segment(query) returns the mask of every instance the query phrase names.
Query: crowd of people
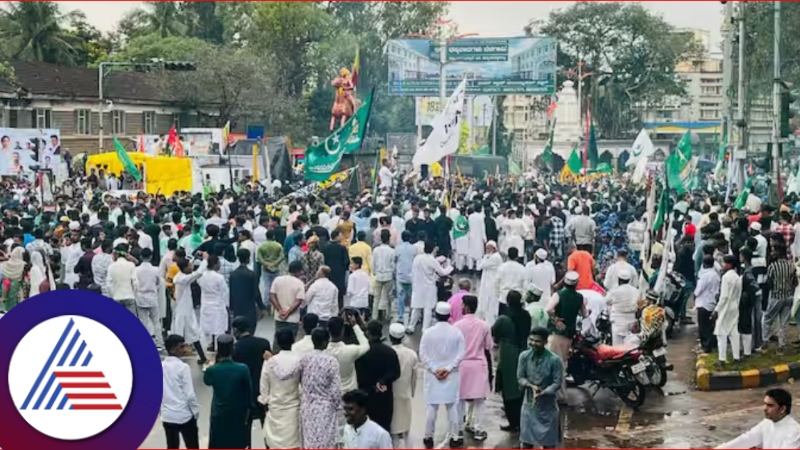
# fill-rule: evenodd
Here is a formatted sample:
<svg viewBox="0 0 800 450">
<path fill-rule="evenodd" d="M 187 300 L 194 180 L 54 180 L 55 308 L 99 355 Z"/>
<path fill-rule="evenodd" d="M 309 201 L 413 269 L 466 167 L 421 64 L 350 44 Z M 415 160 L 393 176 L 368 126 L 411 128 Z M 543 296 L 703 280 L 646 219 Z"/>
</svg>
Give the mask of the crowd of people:
<svg viewBox="0 0 800 450">
<path fill-rule="evenodd" d="M 194 194 L 116 196 L 116 184 L 93 173 L 76 181 L 77 189 L 59 193 L 52 208 L 27 195 L 8 196 L 3 206 L 2 299 L 5 312 L 32 295 L 52 290 L 83 289 L 109 296 L 139 317 L 164 355 L 164 396 L 161 416 L 169 448 L 198 448 L 198 406 L 187 357 L 196 356 L 205 384 L 213 388 L 209 448 L 249 448 L 252 423 L 260 421 L 268 448 L 397 448 L 411 446 L 412 401 L 420 373 L 426 406 L 423 446 L 433 449 L 438 406 L 446 408 L 450 448 L 463 447 L 465 433 L 478 442 L 487 439 L 485 401 L 495 393 L 504 401 L 505 432 L 518 433 L 522 448 L 557 448 L 562 440 L 559 406 L 566 398 L 567 363 L 574 336 L 591 332 L 602 311 L 609 312 L 613 345 L 633 345 L 663 331 L 664 315 L 660 283 L 668 284 L 681 298 L 676 312 L 683 323 L 692 322 L 689 299 L 693 298 L 702 350 L 718 350 L 720 365 L 726 364 L 729 343 L 734 364 L 760 351 L 786 352 L 786 332 L 793 314 L 800 242 L 791 196 L 774 210 L 753 195 L 741 212 L 720 196 L 704 193 L 675 197 L 667 226 L 651 233 L 646 190 L 612 177 L 578 185 L 563 185 L 544 175 L 486 177 L 462 181 L 431 179 L 404 182 L 385 160 L 378 189 L 355 193 L 340 185 L 308 195 L 292 195 L 289 187 L 269 195 L 259 183 L 243 182 Z M 271 340 L 255 336 L 257 325 L 264 315 L 271 315 L 276 330 Z M 421 328 L 418 354 L 407 342 Z M 586 290 L 604 292 L 599 302 L 589 299 Z"/>
</svg>

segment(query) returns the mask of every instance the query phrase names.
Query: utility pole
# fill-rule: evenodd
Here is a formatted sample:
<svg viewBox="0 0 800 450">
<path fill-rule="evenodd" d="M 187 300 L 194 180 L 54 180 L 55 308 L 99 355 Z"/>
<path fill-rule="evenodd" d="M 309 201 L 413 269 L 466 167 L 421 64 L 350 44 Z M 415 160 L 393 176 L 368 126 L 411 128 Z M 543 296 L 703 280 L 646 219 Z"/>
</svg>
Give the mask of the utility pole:
<svg viewBox="0 0 800 450">
<path fill-rule="evenodd" d="M 440 71 L 439 75 L 440 79 L 440 104 L 443 112 L 444 111 L 446 100 L 446 77 L 445 66 L 447 62 L 447 38 L 443 29 L 440 34 L 440 38 L 439 42 L 440 46 Z"/>
<path fill-rule="evenodd" d="M 780 139 L 781 95 L 782 84 L 781 79 L 781 55 L 780 51 L 781 43 L 781 5 L 780 1 L 773 1 L 774 13 L 774 37 L 773 86 L 773 136 L 772 155 L 771 153 L 773 175 L 770 187 L 770 203 L 774 205 L 780 202 L 783 196 L 783 189 L 780 174 Z"/>
<path fill-rule="evenodd" d="M 732 119 L 732 103 L 731 99 L 732 95 L 733 43 L 733 13 L 734 7 L 733 2 L 728 2 L 724 4 L 724 19 L 722 27 L 723 37 L 723 43 L 722 47 L 723 53 L 723 83 L 722 126 L 720 142 L 725 142 L 726 138 L 729 145 L 732 143 L 731 139 Z M 728 167 L 726 197 L 730 194 L 735 169 L 734 152 L 731 152 L 731 156 Z"/>
<path fill-rule="evenodd" d="M 737 185 L 739 190 L 744 189 L 745 179 L 745 165 L 747 145 L 747 130 L 745 114 L 746 90 L 745 78 L 746 42 L 745 11 L 747 5 L 743 2 L 739 2 L 738 7 L 738 25 L 739 29 L 738 38 L 738 70 L 737 111 L 738 141 L 736 149 L 736 163 L 737 167 L 736 178 Z M 732 142 L 732 128 L 729 124 L 728 135 L 729 139 L 728 142 Z M 731 160 L 734 160 L 733 154 Z"/>
</svg>

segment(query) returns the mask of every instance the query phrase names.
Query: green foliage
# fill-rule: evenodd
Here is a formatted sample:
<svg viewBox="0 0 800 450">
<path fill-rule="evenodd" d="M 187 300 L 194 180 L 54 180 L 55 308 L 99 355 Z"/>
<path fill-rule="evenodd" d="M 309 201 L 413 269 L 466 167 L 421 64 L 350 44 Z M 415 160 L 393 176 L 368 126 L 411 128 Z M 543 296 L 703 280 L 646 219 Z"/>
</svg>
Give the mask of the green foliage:
<svg viewBox="0 0 800 450">
<path fill-rule="evenodd" d="M 78 37 L 67 30 L 65 26 L 70 20 L 84 18 L 81 13 L 62 14 L 56 2 L 14 2 L 8 4 L 6 8 L 0 11 L 0 46 L 5 57 L 9 60 L 20 60 L 39 61 L 69 65 L 77 65 L 79 58 L 79 53 L 82 48 L 82 43 Z"/>
<path fill-rule="evenodd" d="M 195 62 L 194 58 L 198 55 L 214 46 L 202 40 L 195 38 L 171 36 L 163 39 L 159 34 L 154 33 L 134 38 L 127 43 L 123 49 L 115 54 L 110 59 L 114 61 L 125 62 L 146 62 L 154 58 L 158 58 L 166 60 L 186 61 Z"/>
<path fill-rule="evenodd" d="M 558 65 L 565 70 L 574 69 L 578 61 L 585 61 L 584 73 L 595 73 L 584 80 L 584 94 L 592 97 L 592 104 L 600 131 L 606 138 L 627 137 L 633 130 L 631 125 L 636 119 L 635 105 L 647 105 L 659 102 L 665 95 L 685 96 L 684 85 L 674 72 L 678 62 L 695 60 L 701 50 L 691 35 L 678 32 L 661 17 L 650 12 L 638 3 L 617 3 L 579 2 L 565 9 L 551 12 L 548 23 L 542 29 L 544 34 L 554 37 L 559 42 L 560 48 Z"/>
</svg>

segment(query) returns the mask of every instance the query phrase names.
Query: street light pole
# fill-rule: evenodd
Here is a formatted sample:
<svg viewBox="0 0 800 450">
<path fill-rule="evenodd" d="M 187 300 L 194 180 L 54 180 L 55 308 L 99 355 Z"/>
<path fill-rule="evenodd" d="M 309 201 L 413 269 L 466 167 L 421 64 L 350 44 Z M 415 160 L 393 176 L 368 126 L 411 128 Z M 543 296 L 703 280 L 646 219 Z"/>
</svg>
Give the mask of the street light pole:
<svg viewBox="0 0 800 450">
<path fill-rule="evenodd" d="M 744 167 L 746 158 L 747 140 L 745 113 L 746 90 L 745 83 L 745 62 L 746 40 L 745 17 L 745 6 L 744 2 L 740 2 L 738 6 L 739 45 L 738 52 L 738 67 L 737 112 L 736 116 L 739 129 L 737 151 L 739 157 L 736 160 L 737 169 L 736 176 L 737 185 L 740 190 L 744 188 L 744 175 L 745 171 Z M 729 139 L 728 142 L 732 142 L 731 138 L 733 130 L 729 124 L 728 135 Z"/>
<path fill-rule="evenodd" d="M 770 191 L 770 202 L 780 202 L 783 196 L 780 172 L 780 135 L 779 131 L 780 127 L 781 101 L 781 55 L 780 51 L 781 43 L 781 1 L 773 1 L 774 13 L 774 34 L 773 91 L 773 142 L 771 158 L 772 158 L 773 181 Z"/>
<path fill-rule="evenodd" d="M 106 62 L 101 62 L 98 69 L 98 86 L 99 108 L 99 134 L 98 145 L 99 153 L 103 153 L 104 131 L 104 88 L 103 90 L 105 71 L 105 67 L 111 63 Z"/>
</svg>

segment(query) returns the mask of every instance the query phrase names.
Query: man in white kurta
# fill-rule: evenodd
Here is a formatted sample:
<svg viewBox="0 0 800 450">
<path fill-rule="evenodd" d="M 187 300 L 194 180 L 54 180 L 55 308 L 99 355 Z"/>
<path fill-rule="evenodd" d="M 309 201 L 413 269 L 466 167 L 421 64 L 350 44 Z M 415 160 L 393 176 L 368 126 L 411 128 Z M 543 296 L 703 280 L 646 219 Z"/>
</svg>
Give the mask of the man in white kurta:
<svg viewBox="0 0 800 450">
<path fill-rule="evenodd" d="M 301 402 L 300 389 L 301 372 L 300 367 L 300 356 L 292 352 L 294 333 L 287 329 L 276 332 L 276 340 L 281 351 L 263 363 L 261 373 L 259 403 L 267 407 L 267 411 L 263 429 L 264 438 L 268 448 L 301 448 L 300 422 L 300 406 Z"/>
<path fill-rule="evenodd" d="M 792 397 L 790 393 L 783 389 L 769 389 L 766 394 L 764 401 L 765 418 L 753 428 L 730 441 L 715 448 L 718 449 L 748 449 L 752 448 L 775 449 L 795 449 L 800 448 L 800 425 L 795 419 L 791 417 Z"/>
<path fill-rule="evenodd" d="M 454 265 L 457 269 L 462 270 L 469 267 L 470 238 L 469 237 L 469 222 L 467 217 L 458 213 L 455 218 L 452 218 L 453 222 L 453 229 L 452 233 L 454 246 Z"/>
<path fill-rule="evenodd" d="M 480 264 L 482 272 L 479 286 L 478 297 L 479 301 L 478 306 L 478 316 L 486 320 L 490 314 L 489 310 L 495 310 L 499 308 L 496 287 L 496 282 L 498 270 L 503 263 L 502 257 L 497 250 L 497 244 L 493 241 L 488 241 L 485 247 L 486 252 Z M 495 312 L 495 320 L 497 315 Z"/>
<path fill-rule="evenodd" d="M 389 328 L 389 334 L 392 347 L 397 353 L 400 366 L 400 377 L 392 383 L 393 401 L 393 411 L 390 431 L 395 448 L 407 448 L 407 440 L 411 425 L 412 415 L 412 399 L 416 389 L 418 356 L 414 350 L 402 344 L 405 334 L 405 328 L 402 324 L 394 323 Z"/>
<path fill-rule="evenodd" d="M 723 260 L 723 267 L 724 273 L 722 277 L 719 298 L 712 315 L 712 319 L 716 319 L 714 334 L 717 338 L 717 342 L 719 353 L 719 363 L 725 363 L 727 356 L 727 344 L 730 339 L 732 355 L 735 362 L 740 360 L 740 336 L 738 331 L 739 311 L 739 305 L 742 285 L 741 278 L 735 270 L 737 260 L 731 255 L 726 255 Z"/>
<path fill-rule="evenodd" d="M 407 328 L 408 332 L 413 333 L 422 314 L 422 327 L 425 331 L 431 326 L 432 318 L 432 312 L 437 300 L 437 282 L 439 278 L 450 274 L 453 270 L 452 266 L 443 267 L 436 259 L 434 255 L 435 244 L 431 241 L 426 241 L 424 245 L 424 253 L 417 255 L 414 259 L 411 272 L 412 278 L 411 312 Z"/>
<path fill-rule="evenodd" d="M 628 262 L 628 255 L 627 250 L 623 249 L 617 250 L 617 260 L 607 268 L 603 284 L 604 288 L 608 291 L 619 285 L 618 278 L 620 273 L 624 272 L 628 273 L 630 285 L 638 287 L 639 285 L 637 273 L 635 267 Z"/>
<path fill-rule="evenodd" d="M 426 448 L 433 448 L 433 439 L 437 414 L 440 405 L 444 405 L 447 412 L 451 448 L 458 448 L 461 444 L 461 419 L 456 406 L 459 400 L 460 386 L 460 380 L 458 369 L 466 351 L 464 337 L 462 333 L 448 322 L 450 316 L 451 306 L 445 302 L 438 302 L 435 307 L 437 323 L 423 333 L 420 343 L 419 358 L 425 372 L 424 379 L 424 389 L 427 405 L 424 438 L 423 442 Z"/>
<path fill-rule="evenodd" d="M 484 248 L 487 241 L 485 224 L 484 220 L 484 216 L 481 210 L 480 206 L 476 206 L 476 211 L 472 213 L 468 216 L 469 232 L 469 252 L 467 262 L 467 269 L 470 270 L 474 269 L 483 270 L 479 265 L 484 255 Z"/>
<path fill-rule="evenodd" d="M 552 287 L 556 281 L 556 273 L 553 264 L 547 260 L 548 252 L 544 249 L 538 249 L 534 255 L 534 260 L 528 263 L 525 267 L 528 277 L 528 282 L 541 290 L 541 297 L 546 303 L 550 298 L 552 294 Z"/>
<path fill-rule="evenodd" d="M 490 327 L 493 325 L 498 315 L 499 303 L 507 304 L 506 297 L 510 291 L 514 290 L 522 294 L 526 292 L 528 281 L 528 273 L 524 266 L 518 261 L 520 250 L 516 247 L 511 247 L 508 251 L 508 260 L 500 265 L 497 271 L 497 276 L 495 284 L 496 299 L 496 303 L 487 306 L 484 319 Z"/>
<path fill-rule="evenodd" d="M 636 321 L 636 313 L 638 305 L 639 295 L 639 290 L 630 283 L 631 273 L 625 270 L 618 271 L 617 278 L 618 285 L 606 293 L 606 302 L 610 310 L 610 318 L 612 325 L 612 345 L 616 346 L 624 343 L 625 338 L 631 331 L 631 327 Z"/>
<path fill-rule="evenodd" d="M 506 253 L 507 255 L 510 248 L 517 248 L 520 255 L 524 254 L 524 236 L 527 234 L 525 222 L 520 218 L 518 212 L 512 211 L 504 222 L 503 226 L 505 233 L 504 245 L 506 249 Z"/>
</svg>

